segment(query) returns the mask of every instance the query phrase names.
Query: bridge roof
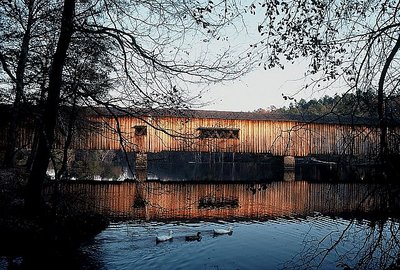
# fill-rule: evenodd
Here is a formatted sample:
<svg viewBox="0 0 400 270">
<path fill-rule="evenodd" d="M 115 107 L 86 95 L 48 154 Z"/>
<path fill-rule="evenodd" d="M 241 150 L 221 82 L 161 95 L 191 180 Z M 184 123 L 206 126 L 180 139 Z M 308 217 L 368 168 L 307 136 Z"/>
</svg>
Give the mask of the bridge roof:
<svg viewBox="0 0 400 270">
<path fill-rule="evenodd" d="M 266 113 L 252 112 L 219 111 L 213 110 L 190 110 L 186 109 L 182 110 L 172 109 L 154 109 L 132 108 L 127 108 L 121 107 L 108 109 L 104 107 L 92 107 L 84 106 L 80 108 L 80 112 L 87 115 L 94 115 L 107 117 L 114 116 L 128 116 L 140 118 L 148 116 L 157 117 L 168 117 L 191 118 L 220 119 L 258 121 L 285 121 L 309 123 L 334 124 L 351 125 L 357 125 L 378 126 L 378 118 L 372 118 L 360 117 L 348 115 L 344 116 L 331 113 L 325 115 L 297 114 L 299 115 L 276 112 L 270 112 Z M 0 104 L 0 111 L 7 115 L 10 109 L 10 105 L 6 104 Z M 394 126 L 400 126 L 400 120 L 392 120 L 390 124 Z M 68 110 L 68 106 L 63 108 Z"/>
<path fill-rule="evenodd" d="M 275 112 L 262 113 L 252 112 L 217 111 L 213 110 L 196 110 L 156 109 L 142 109 L 116 108 L 109 110 L 104 108 L 96 107 L 95 108 L 91 108 L 92 112 L 99 115 L 108 116 L 114 115 L 117 116 L 122 116 L 143 117 L 147 116 L 158 117 L 168 117 L 191 118 L 218 119 L 241 120 L 276 121 L 283 122 L 281 121 L 302 122 L 311 123 L 334 124 L 357 125 L 363 125 L 374 126 L 378 125 L 378 119 L 373 119 L 364 117 L 348 116 L 336 115 L 332 113 L 324 115 L 303 115 L 287 114 Z"/>
</svg>

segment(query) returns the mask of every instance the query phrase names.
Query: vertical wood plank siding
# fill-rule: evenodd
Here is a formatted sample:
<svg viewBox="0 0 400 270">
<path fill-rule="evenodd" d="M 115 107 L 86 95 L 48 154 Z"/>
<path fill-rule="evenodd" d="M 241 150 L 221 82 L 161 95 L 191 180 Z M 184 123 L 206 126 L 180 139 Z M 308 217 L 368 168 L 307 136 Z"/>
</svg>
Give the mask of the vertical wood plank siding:
<svg viewBox="0 0 400 270">
<path fill-rule="evenodd" d="M 147 117 L 142 120 L 131 117 L 121 117 L 118 119 L 121 132 L 123 145 L 129 151 L 157 152 L 164 151 L 188 151 L 269 153 L 280 156 L 286 155 L 299 156 L 304 156 L 312 154 L 341 154 L 368 155 L 377 155 L 379 147 L 379 128 L 359 125 L 355 126 L 335 124 L 305 123 L 290 121 L 249 120 L 227 119 L 193 118 L 167 117 Z M 120 140 L 117 130 L 117 122 L 110 118 L 92 118 L 92 122 L 99 122 L 101 128 L 87 134 L 74 142 L 73 148 L 80 149 L 121 149 Z M 198 127 L 207 127 L 239 129 L 239 139 L 206 138 L 200 139 L 198 131 Z M 390 133 L 391 139 L 391 149 L 399 149 L 398 129 Z M 135 135 L 134 127 L 139 125 L 147 127 L 147 135 Z"/>
<path fill-rule="evenodd" d="M 155 152 L 166 151 L 194 151 L 217 152 L 268 153 L 280 156 L 288 155 L 297 156 L 304 156 L 316 154 L 336 154 L 374 156 L 378 154 L 379 146 L 379 129 L 373 126 L 361 125 L 352 125 L 328 123 L 305 123 L 293 121 L 287 121 L 232 119 L 190 117 L 190 118 L 172 116 L 146 117 L 140 119 L 132 117 L 119 117 L 118 120 L 122 139 L 118 137 L 117 121 L 110 117 L 97 117 L 91 116 L 87 125 L 80 128 L 75 134 L 74 141 L 71 148 L 78 149 L 101 149 L 105 150 L 114 149 L 121 149 L 121 143 L 127 151 Z M 239 129 L 239 139 L 199 138 L 198 128 L 206 127 Z M 20 148 L 25 149 L 31 148 L 33 137 L 33 121 L 25 121 L 20 123 L 17 141 Z M 400 153 L 400 127 L 388 129 L 388 138 L 390 150 L 395 153 Z M 135 135 L 135 126 L 147 126 L 147 135 Z M 58 133 L 56 148 L 63 148 L 63 136 Z M 1 129 L 0 134 L 5 139 L 6 129 Z M 0 143 L 0 149 L 6 148 L 4 139 Z"/>
</svg>

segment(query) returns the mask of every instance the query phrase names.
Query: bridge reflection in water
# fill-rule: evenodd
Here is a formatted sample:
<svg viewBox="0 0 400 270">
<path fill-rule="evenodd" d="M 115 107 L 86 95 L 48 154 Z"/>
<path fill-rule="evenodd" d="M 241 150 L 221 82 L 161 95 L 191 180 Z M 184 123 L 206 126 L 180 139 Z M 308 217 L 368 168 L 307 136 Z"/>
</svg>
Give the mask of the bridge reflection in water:
<svg viewBox="0 0 400 270">
<path fill-rule="evenodd" d="M 400 208 L 400 199 L 387 193 L 387 186 L 357 183 L 312 183 L 304 181 L 261 183 L 209 183 L 151 182 L 140 183 L 126 182 L 69 182 L 61 183 L 60 190 L 65 202 L 75 211 L 92 211 L 107 215 L 112 219 L 171 220 L 260 219 L 264 219 L 288 216 L 304 216 L 311 215 L 317 212 L 327 215 L 342 215 L 375 214 L 383 210 L 394 211 Z M 393 191 L 393 186 L 389 189 Z M 66 198 L 70 198 L 69 202 Z"/>
</svg>

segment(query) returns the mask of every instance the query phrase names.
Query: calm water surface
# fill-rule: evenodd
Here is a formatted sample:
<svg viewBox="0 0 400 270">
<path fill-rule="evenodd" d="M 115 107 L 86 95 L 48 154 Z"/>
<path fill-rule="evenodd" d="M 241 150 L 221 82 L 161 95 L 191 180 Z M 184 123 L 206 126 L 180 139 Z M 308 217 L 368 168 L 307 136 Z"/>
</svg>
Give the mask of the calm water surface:
<svg viewBox="0 0 400 270">
<path fill-rule="evenodd" d="M 354 266 L 361 262 L 360 269 L 380 269 L 380 264 L 395 257 L 398 251 L 391 246 L 392 237 L 391 232 L 397 233 L 399 224 L 388 220 L 383 227 L 384 232 L 380 233 L 378 226 L 366 221 L 351 222 L 343 219 L 333 219 L 319 214 L 305 218 L 281 219 L 262 221 L 210 222 L 187 223 L 183 222 L 161 223 L 138 223 L 134 222 L 113 224 L 100 234 L 91 242 L 82 247 L 82 252 L 91 259 L 89 265 L 82 265 L 83 268 L 90 268 L 96 260 L 98 269 L 279 269 L 307 269 L 311 268 L 328 269 L 343 269 L 344 265 Z M 225 228 L 233 226 L 233 233 L 228 235 L 213 236 L 213 228 Z M 169 230 L 173 231 L 174 237 L 172 241 L 156 243 L 156 236 L 168 234 Z M 202 237 L 201 241 L 186 242 L 185 236 L 194 234 L 201 231 Z M 380 246 L 374 253 L 370 251 L 376 245 Z M 387 252 L 384 259 L 382 252 Z"/>
<path fill-rule="evenodd" d="M 145 269 L 344 269 L 348 266 L 354 269 L 386 269 L 397 257 L 400 252 L 399 225 L 398 220 L 400 209 L 399 187 L 381 186 L 357 183 L 312 183 L 303 181 L 258 184 L 246 183 L 171 183 L 147 182 L 140 185 L 133 183 L 69 183 L 62 186 L 61 192 L 74 199 L 70 204 L 78 211 L 83 210 L 97 211 L 124 222 L 115 222 L 73 254 L 60 253 L 56 260 L 45 254 L 14 258 L 17 265 L 23 265 L 23 269 L 102 269 L 106 270 Z M 229 235 L 214 236 L 213 229 L 233 226 L 233 233 Z M 171 229 L 175 237 L 171 241 L 156 244 L 156 236 L 168 234 Z M 193 235 L 201 231 L 202 241 L 186 242 L 184 236 Z M 7 269 L 8 263 L 6 257 L 0 257 L 0 269 Z"/>
</svg>

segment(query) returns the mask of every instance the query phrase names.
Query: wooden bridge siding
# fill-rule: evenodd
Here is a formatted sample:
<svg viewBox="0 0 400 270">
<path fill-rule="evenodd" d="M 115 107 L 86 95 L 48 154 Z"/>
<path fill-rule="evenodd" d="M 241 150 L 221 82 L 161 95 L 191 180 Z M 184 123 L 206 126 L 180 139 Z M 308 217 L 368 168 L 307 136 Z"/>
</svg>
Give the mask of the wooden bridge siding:
<svg viewBox="0 0 400 270">
<path fill-rule="evenodd" d="M 377 151 L 379 133 L 377 129 L 361 126 L 354 127 L 345 125 L 331 124 L 305 124 L 294 122 L 279 122 L 248 120 L 181 118 L 167 118 L 145 119 L 160 130 L 153 128 L 138 119 L 124 117 L 119 120 L 122 131 L 130 143 L 125 144 L 128 150 L 138 150 L 147 152 L 174 151 L 203 151 L 242 152 L 265 153 L 269 152 L 275 155 L 285 155 L 304 156 L 310 154 L 369 154 Z M 239 128 L 239 139 L 198 139 L 194 137 L 198 135 L 197 127 L 212 127 Z M 105 133 L 109 141 L 98 134 L 94 144 L 93 139 L 86 142 L 89 144 L 78 145 L 79 148 L 100 149 L 120 149 L 119 140 L 116 133 L 109 130 Z M 146 136 L 134 136 L 134 125 L 144 125 L 148 126 Z M 107 119 L 107 123 L 112 127 L 116 122 L 112 119 Z M 178 136 L 172 137 L 161 130 L 163 130 Z"/>
<path fill-rule="evenodd" d="M 16 143 L 20 148 L 25 149 L 30 149 L 33 139 L 33 134 L 32 130 L 34 125 L 32 120 L 24 119 L 19 122 L 18 128 L 19 132 L 20 131 L 17 135 L 16 139 Z M 8 123 L 7 123 L 2 119 L 1 118 L 3 116 L 0 116 L 0 146 L 0 150 L 2 150 L 6 148 L 7 141 L 6 143 L 6 141 L 8 129 Z"/>
<path fill-rule="evenodd" d="M 28 131 L 32 128 L 29 124 L 27 125 L 21 125 L 18 129 L 22 131 L 17 135 L 16 145 L 20 145 L 23 149 L 31 148 L 32 143 L 33 139 L 33 133 Z M 4 137 L 2 134 L 2 138 L 7 138 L 6 135 L 5 131 L 4 133 Z M 4 142 L 4 147 L 5 145 L 5 140 Z"/>
<path fill-rule="evenodd" d="M 126 137 L 125 146 L 128 151 L 158 152 L 163 151 L 207 151 L 269 153 L 276 155 L 282 155 L 305 156 L 309 154 L 337 154 L 374 155 L 378 153 L 379 143 L 379 130 L 373 127 L 332 124 L 325 124 L 311 123 L 307 124 L 287 121 L 277 122 L 262 120 L 208 119 L 171 117 L 155 118 L 144 118 L 151 124 L 176 135 L 181 135 L 188 138 L 172 137 L 162 131 L 151 127 L 143 121 L 135 118 L 127 117 L 121 117 L 119 120 L 122 133 Z M 102 129 L 96 131 L 93 127 L 81 136 L 76 137 L 72 147 L 76 149 L 120 149 L 119 137 L 115 130 L 116 122 L 113 118 L 91 118 L 93 122 L 101 123 Z M 194 137 L 198 135 L 197 127 L 212 127 L 239 128 L 239 139 L 198 139 Z M 30 148 L 33 139 L 32 132 L 32 124 L 20 124 L 20 131 L 17 140 L 20 148 Z M 389 143 L 391 150 L 400 151 L 399 146 L 400 141 L 399 134 L 400 129 L 389 130 Z M 147 136 L 134 136 L 134 125 L 147 125 Z M 0 134 L 5 139 L 6 129 L 1 129 Z M 63 146 L 61 137 L 56 147 L 60 148 Z M 4 149 L 6 141 L 2 140 L 0 147 Z"/>
<path fill-rule="evenodd" d="M 389 149 L 393 149 L 391 150 L 396 153 L 400 153 L 400 134 L 399 132 L 400 128 L 398 129 L 389 129 L 388 136 Z"/>
</svg>

